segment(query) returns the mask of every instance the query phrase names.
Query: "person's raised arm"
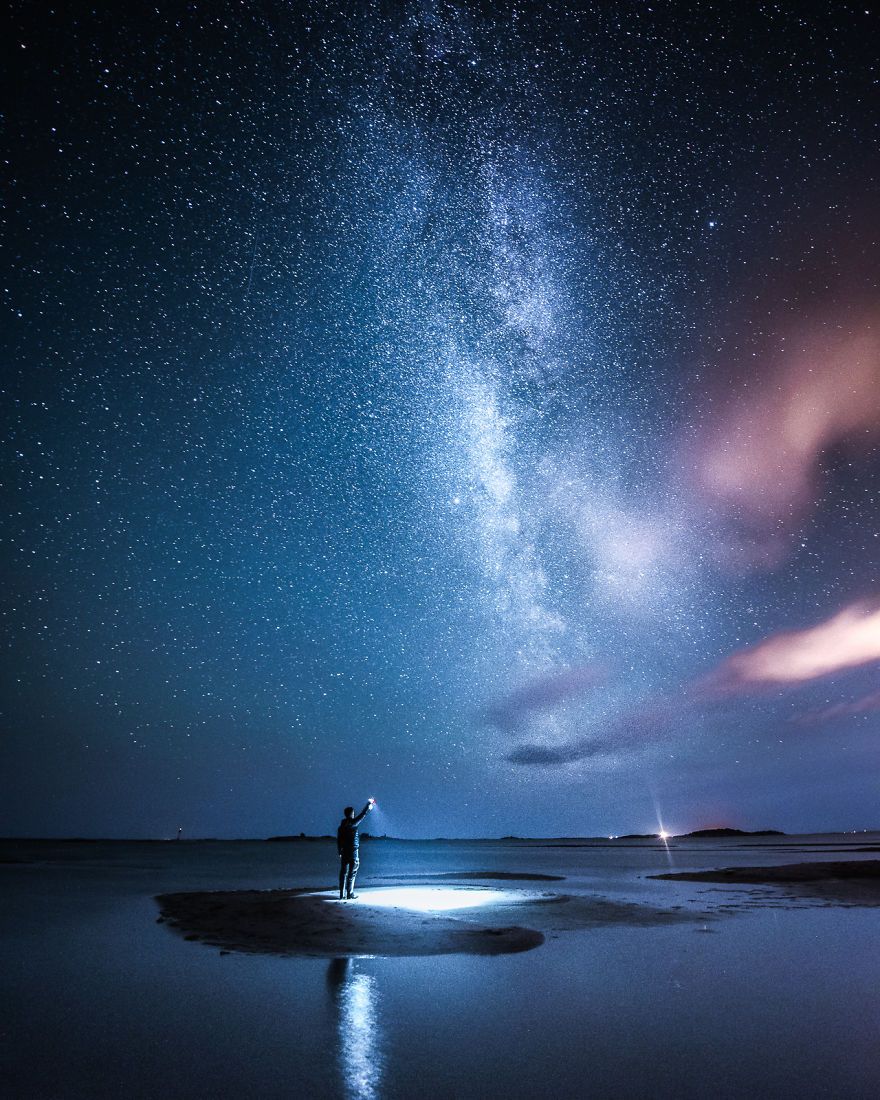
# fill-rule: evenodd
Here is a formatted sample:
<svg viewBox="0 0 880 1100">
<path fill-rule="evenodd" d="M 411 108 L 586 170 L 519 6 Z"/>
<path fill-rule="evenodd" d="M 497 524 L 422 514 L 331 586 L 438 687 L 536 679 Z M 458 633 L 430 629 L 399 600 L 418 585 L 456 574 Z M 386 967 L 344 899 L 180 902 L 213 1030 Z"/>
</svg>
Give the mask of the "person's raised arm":
<svg viewBox="0 0 880 1100">
<path fill-rule="evenodd" d="M 361 822 L 367 814 L 373 807 L 373 800 L 368 800 L 368 801 L 363 809 L 354 819 L 354 823 L 357 824 Z"/>
</svg>

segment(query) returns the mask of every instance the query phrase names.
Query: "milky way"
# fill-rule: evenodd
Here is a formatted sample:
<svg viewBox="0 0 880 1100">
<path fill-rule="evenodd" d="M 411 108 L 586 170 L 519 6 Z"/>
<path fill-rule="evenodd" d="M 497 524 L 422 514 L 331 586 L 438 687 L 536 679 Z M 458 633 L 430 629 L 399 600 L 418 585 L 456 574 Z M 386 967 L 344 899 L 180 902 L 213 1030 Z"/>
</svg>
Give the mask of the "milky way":
<svg viewBox="0 0 880 1100">
<path fill-rule="evenodd" d="M 870 13 L 845 6 L 814 22 L 784 6 L 518 5 L 267 5 L 216 4 L 204 9 L 161 6 L 121 22 L 110 14 L 16 12 L 18 98 L 9 123 L 3 537 L 10 565 L 4 599 L 4 797 L 0 828 L 9 834 L 228 835 L 326 831 L 341 806 L 376 793 L 392 830 L 405 835 L 603 834 L 720 824 L 811 829 L 875 826 L 879 709 L 876 692 L 880 374 L 877 339 L 876 74 Z"/>
</svg>

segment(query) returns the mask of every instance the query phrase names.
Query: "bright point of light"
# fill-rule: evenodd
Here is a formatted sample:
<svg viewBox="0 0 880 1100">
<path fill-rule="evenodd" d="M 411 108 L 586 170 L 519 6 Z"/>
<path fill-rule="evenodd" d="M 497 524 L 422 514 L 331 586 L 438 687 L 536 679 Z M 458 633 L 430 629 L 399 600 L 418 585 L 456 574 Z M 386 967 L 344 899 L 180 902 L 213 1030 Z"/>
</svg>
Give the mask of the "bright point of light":
<svg viewBox="0 0 880 1100">
<path fill-rule="evenodd" d="M 662 830 L 659 833 L 660 839 L 665 841 L 670 838 L 671 834 L 666 831 Z"/>
<path fill-rule="evenodd" d="M 362 892 L 359 897 L 358 904 L 373 907 L 400 908 L 423 912 L 459 910 L 512 900 L 512 895 L 507 892 L 480 888 L 447 888 L 425 886 L 427 887 L 392 887 Z"/>
</svg>

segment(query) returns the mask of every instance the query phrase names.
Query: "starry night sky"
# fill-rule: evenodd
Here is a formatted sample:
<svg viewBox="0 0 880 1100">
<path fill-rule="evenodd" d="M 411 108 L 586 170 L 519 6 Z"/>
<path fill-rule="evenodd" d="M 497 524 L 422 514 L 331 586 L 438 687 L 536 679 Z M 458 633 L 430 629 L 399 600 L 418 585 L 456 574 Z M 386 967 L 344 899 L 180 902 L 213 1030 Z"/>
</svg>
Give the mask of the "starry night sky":
<svg viewBox="0 0 880 1100">
<path fill-rule="evenodd" d="M 0 835 L 249 836 L 332 830 L 344 804 L 380 799 L 372 830 L 404 836 L 585 835 L 729 825 L 807 830 L 880 826 L 880 511 L 880 300 L 877 257 L 878 81 L 875 14 L 856 4 L 211 3 L 13 7 L 14 94 L 4 120 L 3 641 Z"/>
</svg>

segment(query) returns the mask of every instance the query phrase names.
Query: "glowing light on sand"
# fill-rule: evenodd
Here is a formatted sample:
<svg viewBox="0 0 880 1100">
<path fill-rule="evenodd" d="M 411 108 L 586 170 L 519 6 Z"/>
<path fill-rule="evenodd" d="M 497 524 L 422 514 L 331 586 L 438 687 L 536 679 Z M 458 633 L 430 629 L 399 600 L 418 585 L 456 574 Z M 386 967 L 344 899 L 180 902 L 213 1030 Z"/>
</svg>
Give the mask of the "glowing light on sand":
<svg viewBox="0 0 880 1100">
<path fill-rule="evenodd" d="M 507 892 L 481 888 L 420 886 L 416 887 L 392 887 L 366 891 L 360 894 L 358 904 L 374 907 L 399 908 L 424 912 L 436 912 L 466 909 L 512 900 L 514 896 Z"/>
</svg>

